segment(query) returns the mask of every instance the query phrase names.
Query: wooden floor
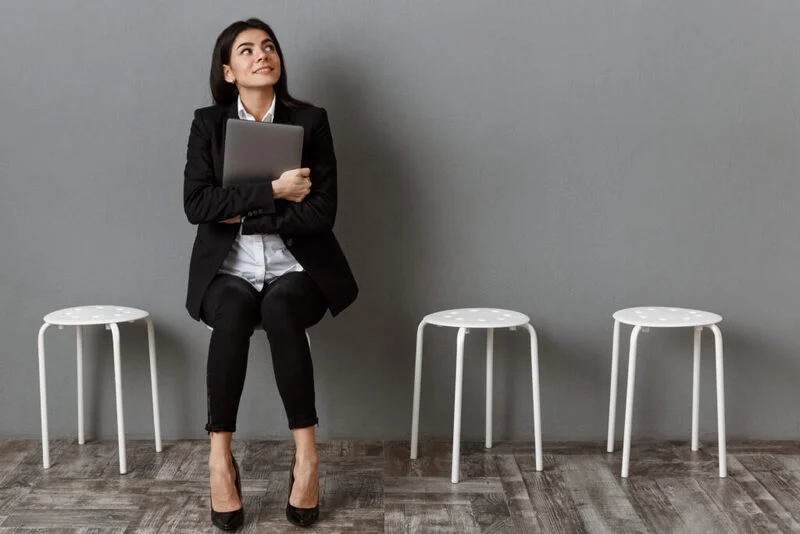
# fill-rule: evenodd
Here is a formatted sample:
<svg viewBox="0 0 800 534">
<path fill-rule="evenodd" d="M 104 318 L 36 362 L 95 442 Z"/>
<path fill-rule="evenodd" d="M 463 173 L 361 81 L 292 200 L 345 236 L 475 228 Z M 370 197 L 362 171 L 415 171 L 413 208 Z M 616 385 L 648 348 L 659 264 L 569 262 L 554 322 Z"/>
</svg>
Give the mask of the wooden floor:
<svg viewBox="0 0 800 534">
<path fill-rule="evenodd" d="M 632 450 L 629 480 L 618 477 L 621 453 L 605 454 L 603 443 L 545 443 L 544 472 L 535 472 L 532 442 L 497 443 L 489 452 L 479 442 L 462 444 L 461 483 L 453 486 L 449 480 L 451 452 L 450 442 L 421 442 L 420 459 L 410 462 L 408 442 L 328 441 L 321 443 L 321 519 L 313 532 L 499 533 L 560 532 L 694 532 L 701 533 L 800 532 L 800 444 L 796 442 L 749 442 L 729 445 L 729 478 L 718 479 L 716 448 L 691 453 L 687 443 L 636 443 Z M 51 441 L 52 468 L 42 470 L 40 443 L 32 440 L 0 440 L 0 532 L 215 532 L 209 520 L 206 441 L 167 442 L 162 453 L 155 452 L 151 441 L 128 441 L 128 474 L 119 476 L 116 441 L 90 442 L 80 446 L 72 440 Z M 243 532 L 300 532 L 285 521 L 283 512 L 288 492 L 288 471 L 294 448 L 289 441 L 235 441 L 234 450 L 242 470 L 246 522 Z"/>
</svg>

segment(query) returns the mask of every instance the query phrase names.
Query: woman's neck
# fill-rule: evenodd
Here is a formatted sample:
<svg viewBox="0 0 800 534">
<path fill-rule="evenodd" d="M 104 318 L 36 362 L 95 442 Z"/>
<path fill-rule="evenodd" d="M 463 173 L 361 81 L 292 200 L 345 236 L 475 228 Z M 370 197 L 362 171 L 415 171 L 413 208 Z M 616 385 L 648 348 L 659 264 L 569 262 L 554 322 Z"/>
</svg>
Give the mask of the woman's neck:
<svg viewBox="0 0 800 534">
<path fill-rule="evenodd" d="M 240 89 L 240 95 L 242 104 L 246 111 L 256 118 L 256 120 L 262 120 L 271 107 L 274 96 L 274 88 L 270 87 L 253 90 Z"/>
</svg>

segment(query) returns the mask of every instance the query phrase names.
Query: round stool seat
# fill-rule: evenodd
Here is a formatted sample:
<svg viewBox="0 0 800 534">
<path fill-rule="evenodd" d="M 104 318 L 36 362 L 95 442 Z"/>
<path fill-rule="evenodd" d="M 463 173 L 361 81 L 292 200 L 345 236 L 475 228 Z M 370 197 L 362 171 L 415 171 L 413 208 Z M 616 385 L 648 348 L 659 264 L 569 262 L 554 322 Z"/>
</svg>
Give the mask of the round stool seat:
<svg viewBox="0 0 800 534">
<path fill-rule="evenodd" d="M 707 326 L 721 322 L 723 318 L 717 314 L 698 310 L 669 307 L 636 307 L 617 311 L 613 315 L 614 319 L 623 323 L 636 326 L 649 327 L 686 327 Z"/>
<path fill-rule="evenodd" d="M 430 314 L 424 317 L 424 322 L 440 326 L 453 327 L 480 328 L 503 328 L 521 326 L 529 323 L 529 317 L 521 313 L 509 310 L 490 308 L 466 308 L 442 311 Z"/>
<path fill-rule="evenodd" d="M 53 325 L 97 325 L 117 323 L 140 320 L 148 317 L 149 313 L 143 310 L 129 307 L 102 305 L 94 305 L 92 306 L 83 306 L 63 309 L 52 312 L 44 316 L 44 322 Z"/>
</svg>

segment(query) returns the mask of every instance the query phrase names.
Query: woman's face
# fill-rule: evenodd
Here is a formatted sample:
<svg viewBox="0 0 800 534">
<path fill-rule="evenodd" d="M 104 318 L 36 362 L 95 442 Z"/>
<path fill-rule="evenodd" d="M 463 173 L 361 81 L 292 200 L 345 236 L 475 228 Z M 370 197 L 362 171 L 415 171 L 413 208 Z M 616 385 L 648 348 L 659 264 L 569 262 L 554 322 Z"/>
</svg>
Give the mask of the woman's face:
<svg viewBox="0 0 800 534">
<path fill-rule="evenodd" d="M 257 89 L 272 86 L 277 82 L 281 74 L 281 63 L 271 36 L 263 30 L 251 28 L 243 31 L 237 35 L 232 45 L 230 63 L 222 66 L 226 82 L 237 84 L 238 89 Z"/>
</svg>

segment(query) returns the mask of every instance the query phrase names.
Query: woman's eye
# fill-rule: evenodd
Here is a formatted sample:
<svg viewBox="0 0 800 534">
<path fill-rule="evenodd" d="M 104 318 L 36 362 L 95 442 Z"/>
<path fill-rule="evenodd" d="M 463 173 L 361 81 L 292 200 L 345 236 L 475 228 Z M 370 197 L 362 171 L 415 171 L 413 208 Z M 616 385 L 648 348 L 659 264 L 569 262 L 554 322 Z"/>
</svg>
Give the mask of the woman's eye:
<svg viewBox="0 0 800 534">
<path fill-rule="evenodd" d="M 249 49 L 245 49 L 241 52 L 242 54 L 243 55 L 248 54 L 252 51 Z"/>
<path fill-rule="evenodd" d="M 267 45 L 265 49 L 271 52 L 275 50 L 274 46 L 272 45 Z"/>
</svg>

